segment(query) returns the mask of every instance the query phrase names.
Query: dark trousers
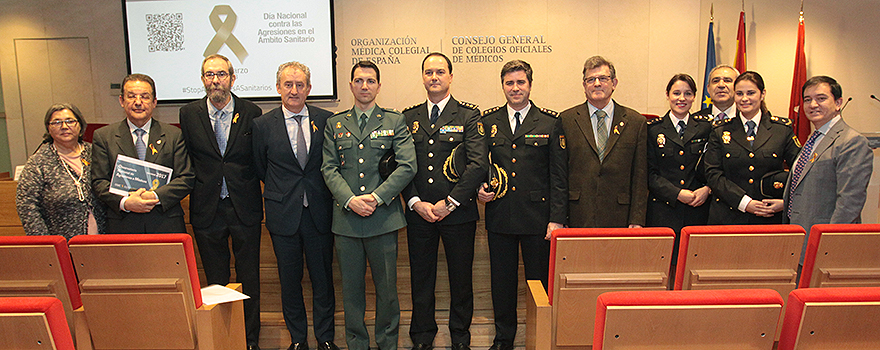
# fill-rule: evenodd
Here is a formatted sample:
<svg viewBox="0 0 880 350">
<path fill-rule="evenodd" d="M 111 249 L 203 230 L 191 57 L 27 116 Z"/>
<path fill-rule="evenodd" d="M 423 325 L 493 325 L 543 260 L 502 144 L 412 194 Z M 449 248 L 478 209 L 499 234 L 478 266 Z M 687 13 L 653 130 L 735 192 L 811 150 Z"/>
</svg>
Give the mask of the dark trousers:
<svg viewBox="0 0 880 350">
<path fill-rule="evenodd" d="M 307 343 L 307 318 L 303 295 L 302 285 L 304 262 L 308 269 L 312 288 L 313 328 L 318 343 L 333 341 L 335 336 L 334 327 L 335 297 L 334 293 L 332 263 L 333 257 L 333 234 L 329 232 L 323 233 L 319 232 L 308 209 L 304 207 L 296 235 L 289 236 L 270 234 L 277 262 L 281 290 L 282 312 L 292 343 Z"/>
<path fill-rule="evenodd" d="M 544 239 L 544 233 L 537 235 L 519 235 L 488 232 L 488 244 L 490 256 L 491 278 L 491 290 L 496 332 L 494 342 L 509 345 L 513 345 L 515 339 L 517 324 L 518 271 L 519 253 L 521 248 L 525 276 L 525 280 L 541 280 L 546 291 L 548 284 L 550 241 Z"/>
<path fill-rule="evenodd" d="M 182 210 L 179 208 L 171 208 L 167 213 L 161 205 L 157 205 L 154 209 L 147 213 L 137 213 L 131 212 L 112 215 L 108 214 L 105 233 L 119 234 L 138 233 L 187 233 Z M 167 216 L 169 213 L 179 212 L 179 216 Z M 107 210 L 113 210 L 112 208 Z"/>
<path fill-rule="evenodd" d="M 244 300 L 244 309 L 247 344 L 257 344 L 259 340 L 260 324 L 260 284 L 259 271 L 261 227 L 259 224 L 248 226 L 241 223 L 232 205 L 231 200 L 227 199 L 219 201 L 217 213 L 209 226 L 205 228 L 193 228 L 194 234 L 205 273 L 207 284 L 217 284 L 224 285 L 230 283 L 230 260 L 229 237 L 232 241 L 232 247 L 235 259 L 236 280 L 242 284 L 243 293 L 251 297 Z"/>
<path fill-rule="evenodd" d="M 474 244 L 476 221 L 453 225 L 445 225 L 418 220 L 417 222 L 409 222 L 407 228 L 409 256 L 411 269 L 413 309 L 410 336 L 413 343 L 424 344 L 432 344 L 438 329 L 435 318 L 435 290 L 439 243 L 442 238 L 447 262 L 451 301 L 450 306 L 449 326 L 452 343 L 470 344 L 470 334 L 469 330 L 473 313 L 473 278 L 472 269 L 474 254 Z"/>
</svg>

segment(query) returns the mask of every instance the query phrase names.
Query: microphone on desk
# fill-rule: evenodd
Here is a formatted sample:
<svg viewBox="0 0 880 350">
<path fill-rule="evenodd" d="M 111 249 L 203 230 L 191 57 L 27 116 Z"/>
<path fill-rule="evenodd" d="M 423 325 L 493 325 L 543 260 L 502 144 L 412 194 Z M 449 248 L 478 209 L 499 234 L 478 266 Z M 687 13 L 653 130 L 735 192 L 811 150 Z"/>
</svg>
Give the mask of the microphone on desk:
<svg viewBox="0 0 880 350">
<path fill-rule="evenodd" d="M 870 99 L 871 98 L 875 100 L 880 101 L 880 99 L 878 99 L 875 95 L 871 94 L 873 95 L 870 95 Z"/>
</svg>

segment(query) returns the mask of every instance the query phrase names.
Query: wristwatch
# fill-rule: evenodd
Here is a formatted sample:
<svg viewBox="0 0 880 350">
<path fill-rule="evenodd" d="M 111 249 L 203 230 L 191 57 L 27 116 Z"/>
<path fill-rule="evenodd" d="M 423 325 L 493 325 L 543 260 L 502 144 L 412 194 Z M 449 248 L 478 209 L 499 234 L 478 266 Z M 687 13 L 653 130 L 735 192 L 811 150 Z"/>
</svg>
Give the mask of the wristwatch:
<svg viewBox="0 0 880 350">
<path fill-rule="evenodd" d="M 448 196 L 445 200 L 446 209 L 450 212 L 453 212 L 457 207 L 450 199 Z"/>
</svg>

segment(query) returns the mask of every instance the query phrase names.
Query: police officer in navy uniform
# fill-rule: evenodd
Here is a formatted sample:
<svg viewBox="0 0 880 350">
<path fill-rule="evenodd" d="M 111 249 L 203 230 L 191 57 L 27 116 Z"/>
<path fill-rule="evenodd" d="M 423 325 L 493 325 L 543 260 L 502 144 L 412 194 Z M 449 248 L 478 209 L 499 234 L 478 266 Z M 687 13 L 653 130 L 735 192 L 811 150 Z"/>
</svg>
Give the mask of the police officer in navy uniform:
<svg viewBox="0 0 880 350">
<path fill-rule="evenodd" d="M 485 178 L 488 165 L 487 152 L 483 128 L 479 126 L 480 114 L 476 106 L 453 99 L 448 91 L 453 78 L 451 61 L 441 53 L 431 53 L 423 60 L 421 72 L 428 97 L 426 102 L 403 110 L 415 144 L 418 168 L 414 179 L 402 193 L 408 209 L 406 213 L 408 242 L 412 281 L 413 308 L 410 335 L 415 350 L 431 350 L 434 338 L 438 330 L 435 318 L 435 288 L 439 240 L 442 239 L 447 262 L 451 296 L 449 322 L 452 350 L 469 349 L 470 339 L 469 329 L 473 312 L 472 270 L 476 224 L 479 216 L 476 200 L 477 190 Z M 444 164 L 456 146 L 462 147 L 466 158 L 466 166 L 455 178 L 443 173 Z"/>
<path fill-rule="evenodd" d="M 767 110 L 764 102 L 765 92 L 763 79 L 757 72 L 747 71 L 738 76 L 734 85 L 737 114 L 734 118 L 721 121 L 715 121 L 704 158 L 707 182 L 712 190 L 708 223 L 713 225 L 718 224 L 782 224 L 783 193 L 787 175 L 784 169 L 792 166 L 800 150 L 800 145 L 793 131 L 791 119 L 774 116 Z"/>
<path fill-rule="evenodd" d="M 507 104 L 487 110 L 483 114 L 482 123 L 489 131 L 488 142 L 493 167 L 498 166 L 502 181 L 507 181 L 499 187 L 483 183 L 478 193 L 479 200 L 487 203 L 485 208 L 491 271 L 491 289 L 495 323 L 495 336 L 491 350 L 512 350 L 515 338 L 517 323 L 517 310 L 519 253 L 521 249 L 526 280 L 541 280 L 546 290 L 548 283 L 550 236 L 552 231 L 562 227 L 566 222 L 568 198 L 567 155 L 562 136 L 561 123 L 557 123 L 557 113 L 534 105 L 529 99 L 532 82 L 532 70 L 528 62 L 514 60 L 505 64 L 501 71 L 501 81 Z"/>
<path fill-rule="evenodd" d="M 692 77 L 686 74 L 676 74 L 668 83 L 666 93 L 671 109 L 665 116 L 648 120 L 648 175 L 649 197 L 647 215 L 647 226 L 670 227 L 678 234 L 684 226 L 697 225 L 706 225 L 709 206 L 705 204 L 711 191 L 707 185 L 702 169 L 698 169 L 699 164 L 712 129 L 711 117 L 688 113 L 696 97 L 696 85 Z"/>
</svg>

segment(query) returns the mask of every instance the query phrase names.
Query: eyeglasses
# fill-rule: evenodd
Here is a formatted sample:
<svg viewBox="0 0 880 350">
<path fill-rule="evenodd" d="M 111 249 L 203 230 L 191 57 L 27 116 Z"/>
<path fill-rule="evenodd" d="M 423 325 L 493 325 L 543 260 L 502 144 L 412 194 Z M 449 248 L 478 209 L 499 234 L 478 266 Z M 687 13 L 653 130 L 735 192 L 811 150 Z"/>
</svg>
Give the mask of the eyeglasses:
<svg viewBox="0 0 880 350">
<path fill-rule="evenodd" d="M 593 84 L 598 79 L 601 83 L 606 84 L 612 80 L 612 77 L 604 75 L 600 75 L 602 76 L 590 77 L 584 78 L 584 81 L 588 83 L 589 84 Z"/>
<path fill-rule="evenodd" d="M 77 125 L 78 121 L 75 119 L 67 119 L 65 120 L 57 120 L 49 122 L 48 124 L 53 127 L 59 127 L 63 124 L 67 125 L 69 127 L 73 127 Z"/>
<path fill-rule="evenodd" d="M 204 76 L 204 78 L 208 80 L 212 80 L 215 76 L 219 78 L 221 80 L 223 80 L 229 77 L 229 73 L 225 71 L 222 71 L 218 72 L 205 72 L 203 76 Z"/>
</svg>

